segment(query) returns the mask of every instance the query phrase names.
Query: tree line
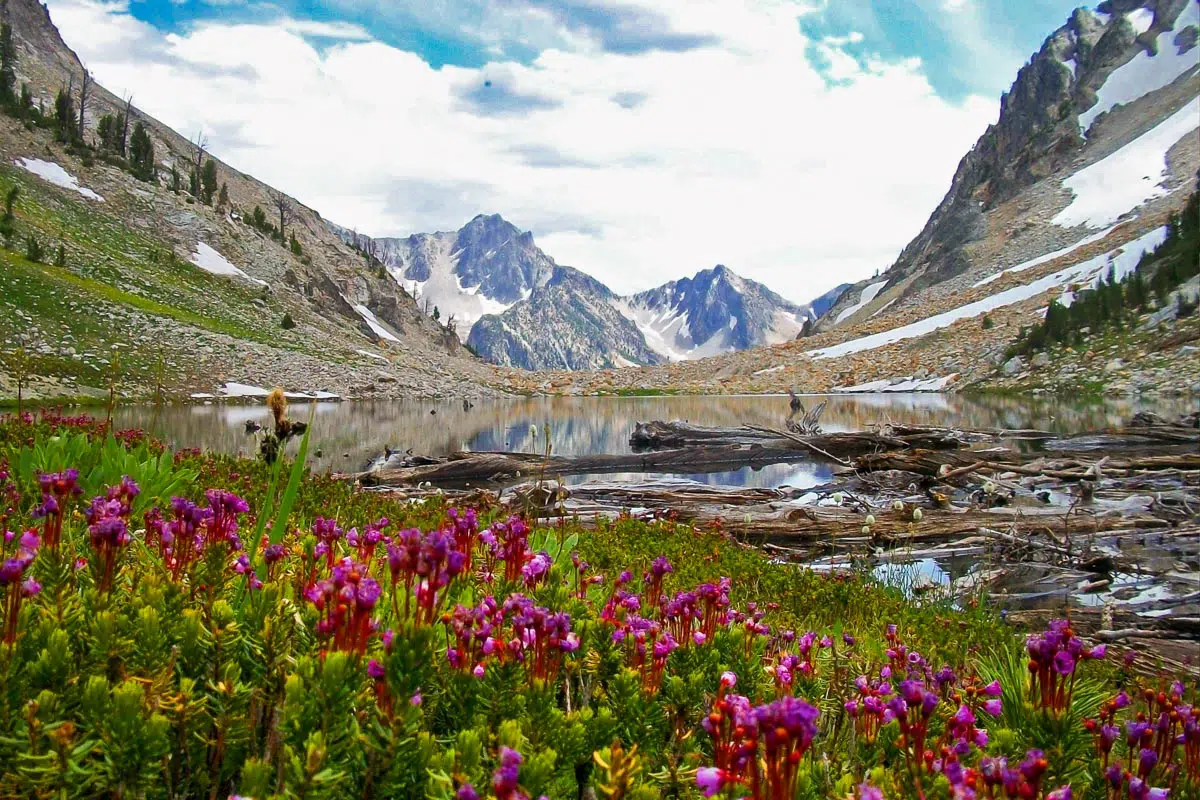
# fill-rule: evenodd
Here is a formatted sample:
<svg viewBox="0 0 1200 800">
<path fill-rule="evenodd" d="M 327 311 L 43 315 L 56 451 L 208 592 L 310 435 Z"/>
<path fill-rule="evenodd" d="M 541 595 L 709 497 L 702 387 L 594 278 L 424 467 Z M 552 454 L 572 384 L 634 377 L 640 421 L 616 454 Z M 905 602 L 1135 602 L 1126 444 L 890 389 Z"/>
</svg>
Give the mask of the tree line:
<svg viewBox="0 0 1200 800">
<path fill-rule="evenodd" d="M 1006 357 L 1031 354 L 1056 345 L 1079 345 L 1087 335 L 1094 335 L 1106 330 L 1122 330 L 1147 311 L 1162 308 L 1176 288 L 1200 273 L 1200 188 L 1191 195 L 1182 211 L 1171 216 L 1166 237 L 1161 245 L 1143 255 L 1135 269 L 1128 275 L 1118 278 L 1113 267 L 1092 287 L 1075 293 L 1068 306 L 1055 299 L 1048 307 L 1044 319 L 1036 325 L 1023 329 L 1017 339 L 1009 348 Z M 1176 300 L 1178 318 L 1195 314 L 1196 306 L 1179 295 Z"/>
</svg>

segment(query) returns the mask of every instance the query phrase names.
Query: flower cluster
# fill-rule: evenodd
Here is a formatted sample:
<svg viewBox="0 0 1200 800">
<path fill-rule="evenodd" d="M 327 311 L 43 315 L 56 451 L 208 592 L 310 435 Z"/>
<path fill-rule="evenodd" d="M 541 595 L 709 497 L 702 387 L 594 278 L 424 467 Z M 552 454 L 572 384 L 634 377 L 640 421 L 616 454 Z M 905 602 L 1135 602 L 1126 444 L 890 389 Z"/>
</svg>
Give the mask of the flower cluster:
<svg viewBox="0 0 1200 800">
<path fill-rule="evenodd" d="M 90 542 L 96 554 L 97 567 L 95 571 L 97 588 L 102 594 L 111 591 L 119 556 L 130 540 L 129 525 L 133 501 L 141 491 L 133 480 L 126 475 L 119 484 L 109 488 L 105 495 L 94 497 L 86 513 Z"/>
<path fill-rule="evenodd" d="M 1029 656 L 1028 669 L 1031 675 L 1030 686 L 1030 697 L 1036 707 L 1055 712 L 1061 712 L 1070 706 L 1075 684 L 1077 666 L 1083 660 L 1104 658 L 1106 648 L 1102 645 L 1087 649 L 1081 640 L 1075 635 L 1068 620 L 1052 620 L 1045 632 L 1027 637 L 1026 648 Z"/>
<path fill-rule="evenodd" d="M 3 548 L 0 552 L 0 588 L 3 592 L 3 642 L 11 646 L 16 641 L 21 604 L 24 599 L 38 594 L 42 587 L 33 577 L 26 577 L 26 573 L 33 562 L 41 544 L 38 534 L 33 530 L 28 530 L 19 536 L 10 531 L 5 531 L 3 537 Z"/>
<path fill-rule="evenodd" d="M 370 576 L 368 567 L 347 557 L 333 567 L 331 578 L 319 581 L 305 590 L 305 598 L 314 605 L 320 614 L 315 632 L 336 650 L 361 654 L 365 653 L 369 636 L 377 627 L 372 615 L 382 592 L 380 584 Z"/>
<path fill-rule="evenodd" d="M 33 517 L 45 520 L 43 529 L 42 540 L 47 549 L 56 553 L 61 541 L 64 516 L 69 500 L 81 494 L 82 490 L 78 483 L 78 470 L 71 468 L 59 473 L 47 473 L 38 475 L 39 484 L 42 494 L 42 503 L 33 510 Z"/>
<path fill-rule="evenodd" d="M 466 555 L 455 548 L 453 534 L 443 530 L 433 530 L 426 534 L 416 529 L 406 529 L 400 531 L 387 546 L 387 560 L 391 581 L 394 610 L 399 616 L 400 610 L 397 598 L 397 587 L 402 585 L 404 589 L 403 619 L 409 619 L 417 626 L 432 624 L 439 614 L 444 590 L 454 578 L 464 573 L 467 561 Z"/>
<path fill-rule="evenodd" d="M 789 696 L 754 707 L 746 697 L 725 693 L 736 684 L 736 676 L 726 672 L 722 678 L 716 703 L 702 724 L 713 740 L 715 765 L 698 770 L 696 780 L 706 797 L 710 797 L 737 783 L 748 787 L 754 800 L 782 800 L 794 797 L 799 764 L 816 737 L 819 710 L 807 701 Z"/>
</svg>

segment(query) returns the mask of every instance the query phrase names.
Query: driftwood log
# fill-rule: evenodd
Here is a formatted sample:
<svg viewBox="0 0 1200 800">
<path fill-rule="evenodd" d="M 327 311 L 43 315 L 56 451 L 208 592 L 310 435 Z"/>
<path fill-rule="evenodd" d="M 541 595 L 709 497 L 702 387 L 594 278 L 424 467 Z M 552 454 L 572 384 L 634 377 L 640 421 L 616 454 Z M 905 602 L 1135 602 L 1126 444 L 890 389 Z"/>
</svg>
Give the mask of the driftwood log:
<svg viewBox="0 0 1200 800">
<path fill-rule="evenodd" d="M 637 452 L 714 445 L 738 445 L 757 444 L 765 446 L 785 447 L 802 439 L 808 449 L 817 448 L 839 458 L 884 450 L 916 448 L 943 449 L 955 449 L 964 446 L 964 440 L 947 429 L 910 429 L 900 434 L 878 431 L 830 433 L 804 436 L 792 432 L 757 426 L 727 427 L 705 427 L 677 421 L 638 422 L 630 438 L 630 446 Z"/>
</svg>

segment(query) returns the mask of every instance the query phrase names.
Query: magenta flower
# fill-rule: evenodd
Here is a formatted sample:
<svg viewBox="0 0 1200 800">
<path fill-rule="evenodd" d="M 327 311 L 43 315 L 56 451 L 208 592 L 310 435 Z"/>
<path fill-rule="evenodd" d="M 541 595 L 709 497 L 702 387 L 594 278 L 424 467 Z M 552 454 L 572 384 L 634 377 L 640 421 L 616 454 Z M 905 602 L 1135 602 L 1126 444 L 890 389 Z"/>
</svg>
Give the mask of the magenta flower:
<svg viewBox="0 0 1200 800">
<path fill-rule="evenodd" d="M 698 788 L 701 789 L 705 797 L 712 797 L 721 792 L 725 786 L 726 780 L 724 771 L 715 767 L 705 767 L 698 770 L 696 776 L 696 783 Z"/>
</svg>

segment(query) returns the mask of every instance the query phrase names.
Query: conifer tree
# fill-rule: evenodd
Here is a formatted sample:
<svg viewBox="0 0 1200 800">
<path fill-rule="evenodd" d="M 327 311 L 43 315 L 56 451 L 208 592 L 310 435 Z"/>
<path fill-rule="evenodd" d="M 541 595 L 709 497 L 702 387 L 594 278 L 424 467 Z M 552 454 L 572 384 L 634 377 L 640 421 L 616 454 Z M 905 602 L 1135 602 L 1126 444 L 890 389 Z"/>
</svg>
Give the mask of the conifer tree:
<svg viewBox="0 0 1200 800">
<path fill-rule="evenodd" d="M 213 159 L 208 159 L 203 166 L 200 177 L 201 191 L 201 199 L 207 205 L 212 205 L 218 189 L 218 176 L 216 163 Z"/>
<path fill-rule="evenodd" d="M 16 86 L 16 64 L 17 56 L 15 46 L 13 42 L 11 24 L 3 23 L 0 27 L 0 104 L 7 106 L 13 106 L 17 103 Z"/>
<path fill-rule="evenodd" d="M 55 127 L 58 141 L 67 144 L 72 143 L 76 137 L 76 124 L 74 104 L 71 94 L 66 88 L 61 88 L 57 94 L 55 104 Z"/>
<path fill-rule="evenodd" d="M 143 123 L 139 121 L 135 126 L 130 141 L 130 169 L 134 176 L 140 180 L 150 182 L 155 179 L 156 169 L 153 143 Z"/>
</svg>

